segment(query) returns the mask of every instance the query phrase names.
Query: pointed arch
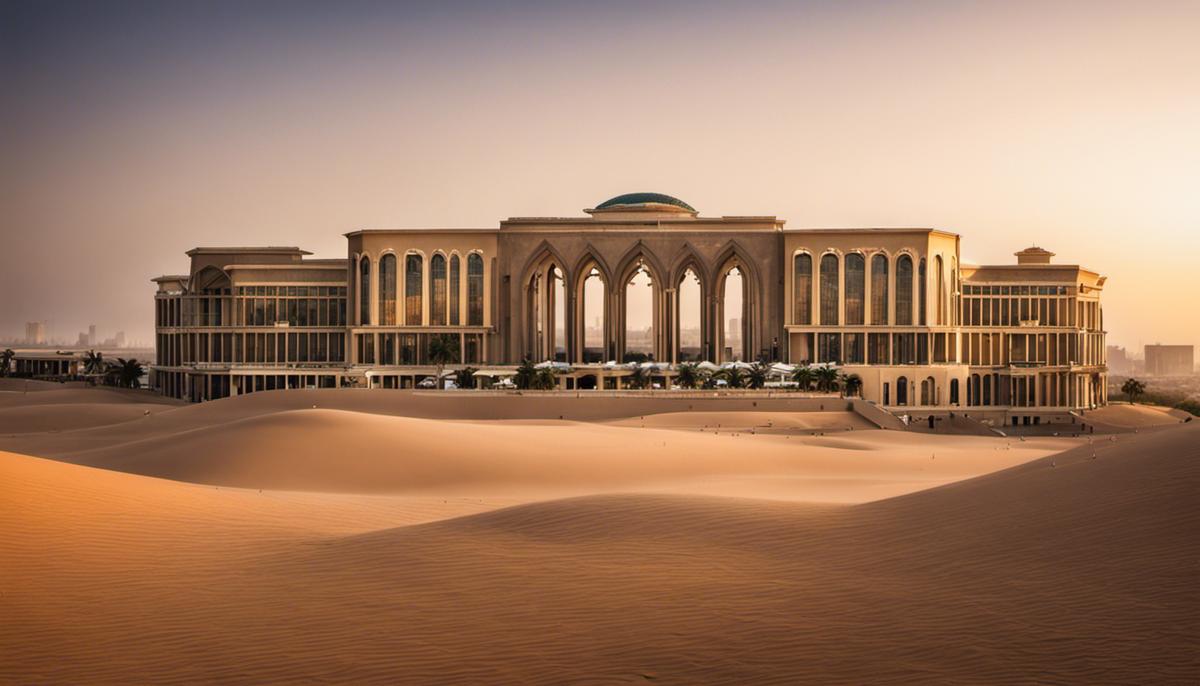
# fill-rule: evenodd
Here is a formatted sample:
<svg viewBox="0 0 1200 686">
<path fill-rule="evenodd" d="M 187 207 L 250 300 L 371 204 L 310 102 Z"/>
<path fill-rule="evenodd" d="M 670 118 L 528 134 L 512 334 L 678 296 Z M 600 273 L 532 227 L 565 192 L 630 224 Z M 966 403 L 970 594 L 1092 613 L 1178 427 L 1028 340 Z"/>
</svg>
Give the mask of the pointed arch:
<svg viewBox="0 0 1200 686">
<path fill-rule="evenodd" d="M 223 289 L 231 288 L 231 281 L 227 272 L 213 265 L 207 265 L 201 269 L 189 279 L 188 293 L 193 294 L 218 292 Z"/>
<path fill-rule="evenodd" d="M 569 329 L 562 320 L 568 318 L 566 303 L 566 284 L 568 280 L 567 262 L 555 247 L 544 239 L 533 252 L 522 271 L 521 284 L 523 299 L 522 328 L 524 338 L 522 348 L 524 355 L 536 360 L 556 359 L 567 347 L 567 340 L 559 340 L 559 328 Z"/>
<path fill-rule="evenodd" d="M 584 249 L 571 270 L 572 277 L 568 282 L 568 297 L 571 301 L 568 358 L 576 363 L 600 362 L 615 356 L 615 347 L 611 345 L 611 307 L 613 283 L 612 272 L 598 251 L 589 244 Z M 592 311 L 588 310 L 586 293 L 589 289 L 589 281 L 599 286 L 598 296 L 592 300 Z M 588 319 L 599 322 L 597 335 L 589 339 Z"/>
<path fill-rule="evenodd" d="M 714 305 L 713 322 L 713 334 L 709 339 L 715 341 L 715 350 L 722 354 L 726 348 L 724 324 L 735 313 L 727 312 L 725 306 L 725 288 L 727 277 L 735 267 L 741 273 L 743 290 L 741 311 L 737 313 L 742 340 L 741 345 L 743 358 L 753 358 L 759 335 L 757 325 L 759 318 L 757 314 L 762 291 L 759 271 L 745 249 L 734 240 L 730 240 L 718 253 L 713 263 L 715 267 L 709 295 Z"/>
<path fill-rule="evenodd" d="M 701 255 L 690 242 L 685 242 L 672 260 L 669 270 L 669 282 L 674 285 L 678 284 L 689 267 L 703 283 L 711 282 L 708 266 Z"/>
<path fill-rule="evenodd" d="M 662 360 L 668 356 L 664 346 L 663 305 L 667 272 L 658 258 L 642 241 L 638 239 L 624 254 L 618 262 L 612 290 L 616 303 L 616 333 L 618 356 L 623 362 L 631 358 L 638 361 L 641 355 L 647 355 L 655 360 Z M 645 272 L 650 282 L 650 291 L 648 301 L 649 311 L 649 340 L 644 342 L 635 350 L 630 339 L 630 290 L 639 272 Z M 635 297 L 643 294 L 634 292 Z"/>
<path fill-rule="evenodd" d="M 708 333 L 710 329 L 709 318 L 708 295 L 712 280 L 707 266 L 700 254 L 689 242 L 685 242 L 671 263 L 667 303 L 669 309 L 668 346 L 672 355 L 671 363 L 711 359 L 711 340 Z M 694 319 L 698 330 L 689 325 L 685 333 L 685 319 Z M 687 283 L 689 273 L 696 279 L 695 285 Z"/>
</svg>

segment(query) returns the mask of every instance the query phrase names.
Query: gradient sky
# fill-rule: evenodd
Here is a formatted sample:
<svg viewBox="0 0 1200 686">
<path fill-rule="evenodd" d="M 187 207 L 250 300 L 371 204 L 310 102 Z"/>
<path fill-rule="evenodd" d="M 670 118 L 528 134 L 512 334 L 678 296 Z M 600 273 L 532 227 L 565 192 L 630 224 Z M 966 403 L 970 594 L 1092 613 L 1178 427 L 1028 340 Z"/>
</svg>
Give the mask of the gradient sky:
<svg viewBox="0 0 1200 686">
<path fill-rule="evenodd" d="M 1200 253 L 1200 2 L 734 2 L 442 2 L 408 6 L 390 2 L 2 2 L 0 6 L 0 337 L 21 336 L 25 320 L 50 319 L 54 335 L 71 339 L 89 323 L 148 341 L 152 331 L 152 276 L 186 270 L 184 251 L 197 245 L 298 245 L 324 256 L 345 256 L 344 232 L 366 226 L 491 226 L 512 215 L 572 215 L 620 192 L 651 190 L 679 196 L 706 214 L 776 214 L 792 226 L 937 226 L 961 233 L 967 261 L 1010 263 L 1014 251 L 1035 243 L 1110 276 L 1104 295 L 1110 342 L 1130 346 L 1159 342 L 1200 344 L 1195 282 Z"/>
</svg>

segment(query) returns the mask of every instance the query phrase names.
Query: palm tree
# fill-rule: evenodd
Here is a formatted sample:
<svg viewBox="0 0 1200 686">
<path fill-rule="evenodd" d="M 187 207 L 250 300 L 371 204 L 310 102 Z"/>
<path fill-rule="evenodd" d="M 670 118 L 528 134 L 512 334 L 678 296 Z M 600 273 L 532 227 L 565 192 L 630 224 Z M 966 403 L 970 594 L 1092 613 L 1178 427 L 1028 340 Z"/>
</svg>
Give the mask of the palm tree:
<svg viewBox="0 0 1200 686">
<path fill-rule="evenodd" d="M 1132 404 L 1135 404 L 1137 397 L 1145 393 L 1146 387 L 1144 383 L 1134 378 L 1128 378 L 1121 387 L 1122 392 L 1126 394 Z"/>
<path fill-rule="evenodd" d="M 557 386 L 557 372 L 553 367 L 548 366 L 541 369 L 537 370 L 534 382 L 534 387 L 540 390 L 554 390 Z"/>
<path fill-rule="evenodd" d="M 728 387 L 733 388 L 742 388 L 745 383 L 745 376 L 739 367 L 729 367 L 720 371 L 720 375 L 727 383 Z"/>
<path fill-rule="evenodd" d="M 800 366 L 792 373 L 792 380 L 796 382 L 800 390 L 807 391 L 811 389 L 816 378 L 815 374 L 812 368 L 808 366 Z"/>
<path fill-rule="evenodd" d="M 144 372 L 144 367 L 138 360 L 134 359 L 126 360 L 118 357 L 117 374 L 120 386 L 135 389 L 140 388 L 140 378 Z"/>
<path fill-rule="evenodd" d="M 678 366 L 677 373 L 677 380 L 680 387 L 687 389 L 693 389 L 697 387 L 701 381 L 701 376 L 700 371 L 697 365 L 692 363 L 683 363 Z"/>
<path fill-rule="evenodd" d="M 471 389 L 475 388 L 475 384 L 474 373 L 479 370 L 469 366 L 457 371 L 455 375 L 455 384 L 461 389 Z"/>
<path fill-rule="evenodd" d="M 91 350 L 86 353 L 84 357 L 84 371 L 88 374 L 102 374 L 106 367 L 102 353 Z"/>
<path fill-rule="evenodd" d="M 458 338 L 447 334 L 435 335 L 430 339 L 427 358 L 437 366 L 437 379 L 439 388 L 444 387 L 441 382 L 443 370 L 446 364 L 457 360 L 459 351 Z"/>
<path fill-rule="evenodd" d="M 766 364 L 759 362 L 750 367 L 746 374 L 746 386 L 752 389 L 761 389 L 767 380 L 768 368 Z"/>
<path fill-rule="evenodd" d="M 814 372 L 818 390 L 827 392 L 836 390 L 838 383 L 838 373 L 837 369 L 831 366 L 818 366 Z"/>
<path fill-rule="evenodd" d="M 513 380 L 518 389 L 530 389 L 535 387 L 538 375 L 538 371 L 529 359 L 525 358 L 517 370 Z"/>
<path fill-rule="evenodd" d="M 852 374 L 844 374 L 841 378 L 842 386 L 847 397 L 851 397 L 858 396 L 861 392 L 863 383 L 862 379 L 859 375 L 851 373 Z"/>
<path fill-rule="evenodd" d="M 10 365 L 16 353 L 11 349 L 5 348 L 0 354 L 0 378 L 8 375 Z"/>
<path fill-rule="evenodd" d="M 625 382 L 626 386 L 633 389 L 645 389 L 649 383 L 649 375 L 648 370 L 640 366 L 633 367 L 631 376 L 626 377 Z"/>
</svg>

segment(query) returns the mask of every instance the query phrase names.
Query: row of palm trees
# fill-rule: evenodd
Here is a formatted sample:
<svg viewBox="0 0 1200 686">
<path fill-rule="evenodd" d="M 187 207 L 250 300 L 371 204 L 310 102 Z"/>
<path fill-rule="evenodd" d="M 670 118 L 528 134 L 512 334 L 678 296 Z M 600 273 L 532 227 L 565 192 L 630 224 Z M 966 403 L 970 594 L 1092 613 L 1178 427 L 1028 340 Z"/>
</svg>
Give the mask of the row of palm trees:
<svg viewBox="0 0 1200 686">
<path fill-rule="evenodd" d="M 677 366 L 676 379 L 680 387 L 687 389 L 708 388 L 724 387 L 762 389 L 769 378 L 770 366 L 761 362 L 745 367 L 733 366 L 709 373 L 695 363 L 685 363 Z M 842 391 L 847 396 L 859 395 L 863 380 L 856 374 L 841 374 L 836 368 L 820 365 L 799 367 L 792 374 L 791 378 L 801 390 L 828 392 Z M 527 358 L 522 361 L 513 378 L 514 385 L 520 390 L 551 390 L 557 387 L 557 370 L 552 366 L 538 366 Z M 426 358 L 436 366 L 439 385 L 446 365 L 459 358 L 459 342 L 457 336 L 439 335 L 430 339 Z M 650 388 L 653 370 L 638 366 L 631 369 L 631 374 L 623 379 L 624 386 L 635 389 Z M 456 385 L 460 388 L 471 388 L 475 386 L 474 369 L 468 367 L 455 372 Z"/>
<path fill-rule="evenodd" d="M 141 387 L 141 377 L 144 373 L 144 365 L 136 359 L 116 358 L 116 362 L 104 358 L 102 354 L 93 350 L 87 352 L 84 356 L 83 372 L 94 380 L 99 379 L 106 385 L 136 389 Z"/>
<path fill-rule="evenodd" d="M 704 388 L 714 388 L 720 385 L 718 381 L 724 381 L 725 387 L 734 388 L 762 389 L 765 385 L 770 375 L 770 366 L 763 363 L 757 363 L 747 367 L 731 366 L 709 374 L 694 363 L 685 363 L 678 366 L 676 379 L 680 386 L 687 389 Z M 857 395 L 862 389 L 862 378 L 856 374 L 842 374 L 834 367 L 819 365 L 798 367 L 791 375 L 791 380 L 797 383 L 798 389 L 807 391 L 832 392 L 841 390 L 847 396 Z"/>
<path fill-rule="evenodd" d="M 747 368 L 729 367 L 709 374 L 696 364 L 684 363 L 677 367 L 675 379 L 682 389 L 712 389 L 720 387 L 735 388 L 760 389 L 764 387 L 769 376 L 770 366 L 760 363 Z M 825 366 L 799 367 L 791 376 L 801 390 L 825 392 L 841 391 L 845 396 L 856 396 L 861 392 L 862 380 L 858 374 L 841 374 L 836 368 Z M 557 387 L 557 370 L 551 366 L 539 367 L 527 358 L 522 361 L 513 378 L 514 385 L 521 390 L 552 390 Z M 622 378 L 623 386 L 633 389 L 643 389 L 651 387 L 653 370 L 639 366 L 630 370 L 630 374 Z M 459 375 L 459 388 L 473 387 L 473 379 L 469 382 L 462 378 L 475 370 L 463 370 Z"/>
</svg>

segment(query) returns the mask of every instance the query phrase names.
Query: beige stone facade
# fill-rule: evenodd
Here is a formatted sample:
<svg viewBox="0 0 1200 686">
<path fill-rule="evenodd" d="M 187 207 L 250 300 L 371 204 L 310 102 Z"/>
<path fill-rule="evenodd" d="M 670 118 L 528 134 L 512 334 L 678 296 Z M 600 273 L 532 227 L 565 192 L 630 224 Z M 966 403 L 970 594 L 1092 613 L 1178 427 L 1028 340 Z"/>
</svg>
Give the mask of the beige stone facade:
<svg viewBox="0 0 1200 686">
<path fill-rule="evenodd" d="M 408 387 L 433 373 L 427 350 L 433 337 L 451 336 L 457 344 L 456 366 L 507 368 L 527 359 L 557 361 L 572 368 L 561 379 L 565 388 L 616 387 L 621 382 L 611 363 L 656 361 L 665 383 L 682 361 L 777 361 L 795 364 L 830 363 L 862 377 L 864 397 L 894 410 L 968 411 L 994 422 L 1035 421 L 1104 403 L 1105 351 L 1100 294 L 1105 278 L 1080 266 L 1053 264 L 1050 253 L 1035 247 L 1018 253 L 1015 265 L 962 265 L 958 234 L 932 229 L 790 229 L 774 216 L 703 217 L 683 201 L 656 194 L 628 194 L 600 204 L 581 217 L 517 217 L 488 229 L 365 229 L 348 233 L 346 260 L 313 260 L 296 248 L 195 249 L 189 274 L 158 278 L 158 352 L 154 384 L 168 394 L 197 400 L 265 389 L 310 386 Z M 729 279 L 738 279 L 740 296 L 732 295 Z M 650 326 L 636 329 L 629 324 L 636 317 Z"/>
</svg>

